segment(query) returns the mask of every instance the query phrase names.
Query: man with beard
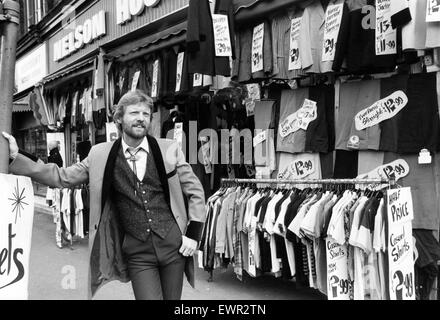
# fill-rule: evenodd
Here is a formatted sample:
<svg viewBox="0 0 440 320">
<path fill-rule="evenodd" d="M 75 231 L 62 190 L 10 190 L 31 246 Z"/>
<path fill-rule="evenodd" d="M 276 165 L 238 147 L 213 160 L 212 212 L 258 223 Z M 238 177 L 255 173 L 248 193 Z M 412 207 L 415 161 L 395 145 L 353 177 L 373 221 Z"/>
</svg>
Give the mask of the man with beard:
<svg viewBox="0 0 440 320">
<path fill-rule="evenodd" d="M 88 181 L 90 185 L 89 279 L 89 299 L 93 296 L 100 287 L 113 280 L 125 282 L 131 281 L 136 299 L 140 300 L 181 299 L 184 272 L 190 284 L 194 287 L 194 264 L 193 255 L 200 239 L 205 219 L 205 207 L 204 190 L 178 146 L 176 141 L 154 138 L 147 134 L 151 122 L 153 103 L 152 99 L 140 91 L 132 91 L 122 97 L 115 109 L 114 120 L 122 136 L 115 142 L 96 145 L 91 150 L 87 158 L 81 162 L 67 168 L 60 168 L 52 164 L 40 165 L 19 154 L 15 139 L 7 133 L 3 133 L 4 137 L 9 140 L 10 158 L 10 173 L 27 176 L 34 180 L 52 187 L 69 188 Z"/>
</svg>

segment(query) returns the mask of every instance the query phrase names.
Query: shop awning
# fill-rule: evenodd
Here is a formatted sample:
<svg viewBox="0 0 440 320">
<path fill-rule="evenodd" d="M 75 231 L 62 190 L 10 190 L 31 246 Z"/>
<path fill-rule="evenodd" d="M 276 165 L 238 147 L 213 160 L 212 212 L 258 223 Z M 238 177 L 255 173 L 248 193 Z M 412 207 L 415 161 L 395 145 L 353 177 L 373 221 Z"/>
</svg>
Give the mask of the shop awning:
<svg viewBox="0 0 440 320">
<path fill-rule="evenodd" d="M 250 21 L 266 17 L 272 13 L 283 9 L 294 4 L 297 4 L 302 6 L 312 2 L 314 0 L 235 0 L 233 1 L 235 12 L 235 20 L 237 25 L 244 24 L 248 23 Z"/>
<path fill-rule="evenodd" d="M 81 61 L 63 69 L 56 72 L 44 78 L 41 82 L 45 87 L 52 86 L 56 86 L 64 82 L 81 75 L 89 72 L 93 71 L 94 67 L 94 61 L 97 55 L 93 55 L 93 56 L 85 60 Z"/>
<path fill-rule="evenodd" d="M 111 57 L 123 61 L 127 61 L 158 50 L 184 42 L 186 39 L 187 22 L 186 21 L 149 35 L 116 48 L 106 54 L 107 58 Z"/>
<path fill-rule="evenodd" d="M 13 102 L 13 110 L 12 108 L 13 113 L 22 112 L 27 112 L 32 111 L 32 110 L 29 103 L 29 96 L 27 95 L 21 99 Z"/>
</svg>

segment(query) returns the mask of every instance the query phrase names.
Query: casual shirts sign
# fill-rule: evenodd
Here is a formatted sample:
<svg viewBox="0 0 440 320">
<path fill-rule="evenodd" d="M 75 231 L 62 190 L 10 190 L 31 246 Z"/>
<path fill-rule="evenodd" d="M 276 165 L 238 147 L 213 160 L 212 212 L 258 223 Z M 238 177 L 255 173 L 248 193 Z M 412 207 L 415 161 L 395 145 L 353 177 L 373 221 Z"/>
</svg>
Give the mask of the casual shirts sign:
<svg viewBox="0 0 440 320">
<path fill-rule="evenodd" d="M 388 237 L 387 241 L 389 268 L 389 286 L 390 300 L 415 300 L 415 289 L 414 266 L 412 227 L 412 221 L 414 217 L 412 197 L 410 188 L 400 188 L 387 191 L 387 201 Z"/>
<path fill-rule="evenodd" d="M 0 300 L 28 300 L 29 265 L 34 211 L 34 196 L 31 178 L 0 174 L 0 205 L 2 209 L 0 217 Z"/>
<path fill-rule="evenodd" d="M 264 30 L 264 23 L 260 24 L 253 28 L 252 50 L 252 66 L 251 68 L 253 73 L 263 70 L 263 52 Z"/>
<path fill-rule="evenodd" d="M 428 0 L 427 3 L 427 10 L 426 21 L 429 22 L 439 22 L 440 20 L 440 2 L 436 0 Z"/>
<path fill-rule="evenodd" d="M 317 119 L 317 102 L 307 99 L 305 99 L 303 106 L 297 111 L 289 116 L 280 124 L 279 128 L 280 136 L 284 138 L 300 129 L 307 130 L 309 124 L 313 121 Z"/>
<path fill-rule="evenodd" d="M 289 64 L 288 69 L 291 70 L 301 69 L 300 51 L 299 46 L 299 39 L 301 22 L 301 18 L 295 18 L 291 20 L 290 37 Z"/>
<path fill-rule="evenodd" d="M 336 44 L 341 24 L 343 11 L 343 4 L 338 4 L 336 5 L 329 5 L 326 11 L 325 25 L 324 34 L 324 46 L 322 56 L 322 61 L 333 61 L 335 56 L 336 48 Z"/>
<path fill-rule="evenodd" d="M 376 0 L 376 55 L 382 55 L 397 54 L 397 43 L 396 45 L 397 34 L 396 29 L 392 29 L 391 18 L 391 0 Z"/>
<path fill-rule="evenodd" d="M 228 19 L 228 16 L 220 14 L 212 14 L 213 21 L 214 37 L 215 44 L 216 56 L 221 57 L 228 57 L 232 56 L 232 51 L 230 35 Z"/>
<path fill-rule="evenodd" d="M 355 126 L 358 131 L 371 127 L 380 123 L 395 116 L 399 112 L 406 106 L 408 102 L 408 98 L 404 92 L 399 90 L 387 97 L 378 101 L 374 104 L 358 113 L 355 117 Z"/>
</svg>

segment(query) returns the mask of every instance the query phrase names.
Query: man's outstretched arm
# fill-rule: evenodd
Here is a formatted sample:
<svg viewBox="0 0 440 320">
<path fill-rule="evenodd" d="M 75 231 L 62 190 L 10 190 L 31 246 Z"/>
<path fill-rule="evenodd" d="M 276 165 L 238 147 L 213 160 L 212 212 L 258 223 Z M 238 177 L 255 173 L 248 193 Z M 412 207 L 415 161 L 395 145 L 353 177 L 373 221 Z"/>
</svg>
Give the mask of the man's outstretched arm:
<svg viewBox="0 0 440 320">
<path fill-rule="evenodd" d="M 67 168 L 60 168 L 55 164 L 44 164 L 38 163 L 19 153 L 17 144 L 15 138 L 7 133 L 3 133 L 3 135 L 9 142 L 9 150 L 10 158 L 12 161 L 9 166 L 9 171 L 16 175 L 28 176 L 33 180 L 37 182 L 51 187 L 60 188 L 69 188 L 87 182 L 89 177 L 88 172 L 89 168 L 88 157 L 80 163 L 75 164 Z"/>
</svg>

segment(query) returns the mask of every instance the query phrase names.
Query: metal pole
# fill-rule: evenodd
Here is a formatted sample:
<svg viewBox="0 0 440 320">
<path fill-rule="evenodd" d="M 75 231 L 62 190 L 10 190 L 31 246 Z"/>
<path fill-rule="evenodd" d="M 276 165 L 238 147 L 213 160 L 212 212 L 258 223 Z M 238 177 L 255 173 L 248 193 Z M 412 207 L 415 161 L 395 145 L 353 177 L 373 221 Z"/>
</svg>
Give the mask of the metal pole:
<svg viewBox="0 0 440 320">
<path fill-rule="evenodd" d="M 0 5 L 0 131 L 11 133 L 13 95 L 15 74 L 16 52 L 19 27 L 19 19 L 20 7 L 18 2 L 11 0 L 4 0 Z M 6 139 L 0 138 L 0 173 L 8 174 L 9 154 L 9 148 Z"/>
</svg>

